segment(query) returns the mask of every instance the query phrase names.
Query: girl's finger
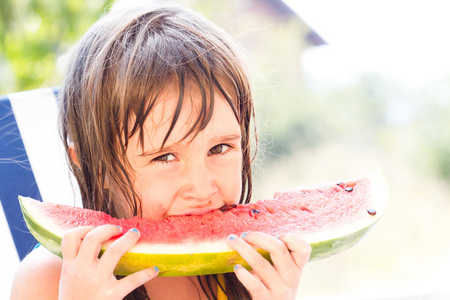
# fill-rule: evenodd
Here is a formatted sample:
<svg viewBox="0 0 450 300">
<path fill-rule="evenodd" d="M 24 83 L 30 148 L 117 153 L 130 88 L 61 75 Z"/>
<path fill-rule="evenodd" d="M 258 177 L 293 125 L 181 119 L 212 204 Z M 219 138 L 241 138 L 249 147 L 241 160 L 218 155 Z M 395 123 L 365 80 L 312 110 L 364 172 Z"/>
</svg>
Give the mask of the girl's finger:
<svg viewBox="0 0 450 300">
<path fill-rule="evenodd" d="M 85 236 L 79 250 L 78 255 L 79 258 L 86 261 L 93 261 L 97 260 L 101 249 L 102 243 L 119 234 L 123 231 L 119 226 L 113 225 L 101 225 L 103 226 L 97 227 L 85 235 Z"/>
<path fill-rule="evenodd" d="M 234 269 L 236 276 L 238 279 L 244 286 L 251 295 L 253 299 L 261 299 L 263 294 L 267 289 L 261 281 L 247 270 L 243 267 L 240 265 L 235 265 Z"/>
<path fill-rule="evenodd" d="M 120 295 L 120 298 L 123 298 L 131 292 L 140 286 L 144 284 L 150 280 L 154 278 L 159 274 L 159 270 L 157 267 L 153 267 L 139 271 L 119 280 L 117 288 L 117 294 Z"/>
<path fill-rule="evenodd" d="M 115 241 L 110 245 L 108 247 L 102 256 L 99 263 L 99 267 L 109 273 L 113 273 L 114 270 L 121 257 L 128 251 L 129 251 L 132 246 L 136 244 L 139 239 L 140 235 L 139 231 L 137 229 L 133 228 L 126 233 Z"/>
<path fill-rule="evenodd" d="M 279 277 L 278 273 L 274 268 L 262 255 L 258 253 L 254 247 L 243 240 L 234 235 L 230 235 L 228 238 L 228 243 L 234 250 L 238 252 L 241 256 L 250 266 L 260 278 L 266 287 L 269 288 L 272 286 L 281 286 L 282 284 L 281 278 Z M 265 250 L 262 246 L 261 248 Z"/>
<path fill-rule="evenodd" d="M 71 259 L 75 258 L 78 254 L 79 249 L 84 238 L 89 232 L 95 228 L 91 226 L 82 226 L 76 228 L 65 231 L 63 235 L 61 243 L 61 247 L 62 255 L 64 259 Z"/>
<path fill-rule="evenodd" d="M 284 242 L 276 238 L 261 232 L 249 232 L 241 235 L 241 238 L 248 243 L 258 248 L 264 249 L 269 253 L 275 269 L 276 269 L 284 282 L 291 286 L 297 283 L 299 279 L 301 274 L 298 269 L 290 251 L 287 246 Z"/>
<path fill-rule="evenodd" d="M 310 244 L 303 239 L 297 235 L 289 233 L 279 237 L 279 240 L 285 243 L 288 249 L 290 250 L 292 258 L 293 258 L 297 267 L 302 271 L 309 260 L 310 255 L 312 250 Z"/>
</svg>

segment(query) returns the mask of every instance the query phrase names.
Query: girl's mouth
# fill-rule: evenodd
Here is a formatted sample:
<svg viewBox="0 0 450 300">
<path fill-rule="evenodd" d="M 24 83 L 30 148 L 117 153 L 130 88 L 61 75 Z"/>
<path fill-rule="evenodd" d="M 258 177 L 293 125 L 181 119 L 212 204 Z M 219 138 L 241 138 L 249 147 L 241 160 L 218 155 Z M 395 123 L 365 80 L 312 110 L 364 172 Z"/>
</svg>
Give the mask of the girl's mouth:
<svg viewBox="0 0 450 300">
<path fill-rule="evenodd" d="M 202 215 L 210 212 L 215 210 L 219 210 L 222 212 L 228 211 L 229 210 L 237 206 L 237 204 L 234 204 L 230 205 L 225 205 L 219 208 L 215 208 L 209 207 L 198 208 L 191 210 L 185 212 L 181 214 L 176 214 L 179 215 L 187 216 L 190 215 Z"/>
<path fill-rule="evenodd" d="M 182 215 L 202 215 L 207 213 L 216 209 L 217 208 L 205 207 L 204 208 L 200 208 L 191 210 L 183 213 Z"/>
</svg>

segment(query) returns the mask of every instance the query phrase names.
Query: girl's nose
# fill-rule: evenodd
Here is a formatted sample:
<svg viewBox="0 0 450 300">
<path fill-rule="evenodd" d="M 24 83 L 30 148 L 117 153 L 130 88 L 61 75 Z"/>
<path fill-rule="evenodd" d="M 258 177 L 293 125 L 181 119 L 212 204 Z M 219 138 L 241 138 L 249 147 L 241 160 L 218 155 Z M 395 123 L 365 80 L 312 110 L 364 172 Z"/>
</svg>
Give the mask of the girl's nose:
<svg viewBox="0 0 450 300">
<path fill-rule="evenodd" d="M 206 162 L 196 162 L 186 168 L 185 176 L 184 178 L 185 182 L 182 189 L 182 198 L 192 200 L 200 202 L 199 203 L 212 200 L 213 195 L 217 193 L 217 188 L 214 177 L 214 173 L 212 171 L 208 166 Z"/>
</svg>

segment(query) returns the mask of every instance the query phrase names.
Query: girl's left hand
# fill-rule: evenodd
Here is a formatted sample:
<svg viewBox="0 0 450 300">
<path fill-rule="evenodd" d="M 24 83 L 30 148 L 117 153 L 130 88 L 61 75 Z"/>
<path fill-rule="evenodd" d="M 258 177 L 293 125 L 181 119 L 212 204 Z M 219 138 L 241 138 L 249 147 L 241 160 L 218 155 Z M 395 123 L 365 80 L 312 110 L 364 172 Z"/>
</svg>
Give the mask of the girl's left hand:
<svg viewBox="0 0 450 300">
<path fill-rule="evenodd" d="M 262 300 L 280 300 L 295 299 L 300 280 L 304 267 L 308 261 L 311 251 L 311 247 L 308 243 L 298 236 L 294 234 L 287 234 L 277 238 L 258 232 L 249 232 L 241 235 L 240 238 L 234 235 L 230 235 L 227 240 L 229 245 L 240 254 L 245 261 L 252 267 L 253 271 L 250 272 L 240 265 L 236 265 L 235 270 L 235 274 L 251 295 L 253 299 Z M 273 265 L 258 253 L 254 247 L 263 249 L 270 253 Z"/>
</svg>

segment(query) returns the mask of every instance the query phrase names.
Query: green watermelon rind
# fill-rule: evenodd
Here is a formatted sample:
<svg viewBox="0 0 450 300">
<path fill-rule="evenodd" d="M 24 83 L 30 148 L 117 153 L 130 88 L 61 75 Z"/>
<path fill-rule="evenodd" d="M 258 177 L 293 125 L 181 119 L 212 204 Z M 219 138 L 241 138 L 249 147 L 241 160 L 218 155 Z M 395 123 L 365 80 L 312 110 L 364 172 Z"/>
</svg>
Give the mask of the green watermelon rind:
<svg viewBox="0 0 450 300">
<path fill-rule="evenodd" d="M 156 265 L 161 271 L 160 276 L 186 276 L 216 274 L 233 272 L 235 264 L 239 264 L 250 270 L 251 268 L 236 251 L 226 251 L 228 252 L 210 253 L 176 254 L 157 254 L 127 253 L 123 256 L 115 270 L 115 275 L 128 275 L 137 271 Z M 334 255 L 350 248 L 357 244 L 373 227 L 374 224 L 364 228 L 352 234 L 324 241 L 310 243 L 312 249 L 310 261 L 316 261 Z M 270 253 L 261 249 L 256 250 L 264 257 L 271 262 Z"/>
<path fill-rule="evenodd" d="M 38 223 L 31 215 L 28 210 L 23 200 L 23 197 L 19 196 L 19 201 L 23 216 L 27 226 L 30 232 L 36 239 L 40 243 L 51 252 L 56 255 L 62 258 L 61 246 L 62 238 L 63 237 L 48 230 L 43 226 Z"/>
<path fill-rule="evenodd" d="M 209 253 L 175 254 L 154 254 L 126 253 L 120 261 L 114 272 L 117 275 L 128 275 L 137 271 L 156 265 L 161 270 L 159 276 L 189 276 L 215 274 L 233 272 L 235 264 L 240 264 L 250 270 L 250 267 L 236 251 L 227 251 L 229 252 Z M 267 260 L 271 261 L 269 253 L 262 250 L 258 250 Z"/>
<path fill-rule="evenodd" d="M 114 274 L 119 275 L 128 275 L 140 270 L 157 265 L 160 270 L 160 276 L 186 276 L 216 274 L 232 272 L 236 264 L 240 264 L 246 268 L 251 269 L 236 251 L 224 248 L 224 252 L 160 254 L 129 252 L 123 255 L 116 267 Z M 380 169 L 368 174 L 372 186 L 370 193 L 375 200 L 377 214 L 354 224 L 349 224 L 335 231 L 331 229 L 319 234 L 310 233 L 301 236 L 310 243 L 312 250 L 310 261 L 314 261 L 328 257 L 353 247 L 368 234 L 383 214 L 387 207 L 389 199 L 387 182 Z M 18 197 L 26 224 L 33 235 L 42 245 L 55 255 L 62 257 L 61 248 L 62 232 L 54 232 L 47 230 L 45 224 L 45 220 L 34 220 L 32 212 L 27 211 L 26 198 Z M 258 252 L 271 262 L 270 253 L 258 248 Z M 100 256 L 106 249 L 101 250 Z"/>
</svg>

